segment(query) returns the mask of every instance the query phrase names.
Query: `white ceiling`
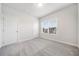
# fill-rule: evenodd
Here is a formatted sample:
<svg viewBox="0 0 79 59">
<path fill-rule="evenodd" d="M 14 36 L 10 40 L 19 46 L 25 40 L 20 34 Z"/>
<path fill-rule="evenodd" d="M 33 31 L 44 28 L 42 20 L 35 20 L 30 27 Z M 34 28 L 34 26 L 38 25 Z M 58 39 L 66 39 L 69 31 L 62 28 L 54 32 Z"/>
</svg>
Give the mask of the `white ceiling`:
<svg viewBox="0 0 79 59">
<path fill-rule="evenodd" d="M 41 17 L 47 15 L 49 13 L 53 12 L 62 8 L 66 6 L 70 5 L 70 3 L 44 3 L 42 7 L 40 7 L 36 4 L 38 3 L 7 3 L 6 5 L 10 7 L 12 7 L 18 9 L 27 13 L 36 17 Z"/>
</svg>

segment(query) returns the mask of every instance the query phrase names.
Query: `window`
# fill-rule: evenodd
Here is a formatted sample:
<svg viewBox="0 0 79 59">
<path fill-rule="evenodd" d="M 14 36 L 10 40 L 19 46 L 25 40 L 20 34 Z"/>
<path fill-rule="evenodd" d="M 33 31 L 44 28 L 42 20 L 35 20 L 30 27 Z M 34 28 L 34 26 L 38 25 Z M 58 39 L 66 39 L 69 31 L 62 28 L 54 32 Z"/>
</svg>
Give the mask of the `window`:
<svg viewBox="0 0 79 59">
<path fill-rule="evenodd" d="M 49 28 L 49 33 L 52 34 L 56 34 L 56 27 L 53 27 Z"/>
<path fill-rule="evenodd" d="M 52 20 L 45 20 L 41 22 L 42 31 L 43 33 L 56 34 L 57 25 L 57 21 L 54 19 L 50 19 Z"/>
<path fill-rule="evenodd" d="M 43 32 L 46 33 L 48 33 L 48 29 L 43 28 Z"/>
</svg>

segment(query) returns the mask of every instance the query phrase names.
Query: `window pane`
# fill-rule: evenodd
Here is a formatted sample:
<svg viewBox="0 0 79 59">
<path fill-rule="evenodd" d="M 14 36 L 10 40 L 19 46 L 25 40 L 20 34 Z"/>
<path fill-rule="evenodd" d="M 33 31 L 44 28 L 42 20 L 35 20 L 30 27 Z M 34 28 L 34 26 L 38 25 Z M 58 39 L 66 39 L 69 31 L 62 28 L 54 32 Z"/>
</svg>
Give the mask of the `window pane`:
<svg viewBox="0 0 79 59">
<path fill-rule="evenodd" d="M 49 20 L 45 20 L 41 22 L 42 31 L 45 33 L 54 34 L 56 34 L 57 22 L 57 20 L 56 19 L 53 19 Z"/>
</svg>

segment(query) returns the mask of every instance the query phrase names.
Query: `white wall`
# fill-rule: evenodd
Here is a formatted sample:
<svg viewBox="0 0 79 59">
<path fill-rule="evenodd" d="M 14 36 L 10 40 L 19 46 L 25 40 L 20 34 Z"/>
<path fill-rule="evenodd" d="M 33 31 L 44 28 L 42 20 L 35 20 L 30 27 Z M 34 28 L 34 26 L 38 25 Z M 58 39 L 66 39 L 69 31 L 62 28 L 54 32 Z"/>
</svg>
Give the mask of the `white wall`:
<svg viewBox="0 0 79 59">
<path fill-rule="evenodd" d="M 78 6 L 78 24 L 77 22 L 78 26 L 78 48 L 79 46 L 79 3 Z"/>
<path fill-rule="evenodd" d="M 3 46 L 6 45 L 14 43 L 19 41 L 23 41 L 32 39 L 38 37 L 38 32 L 39 34 L 38 30 L 39 32 L 38 27 L 39 29 L 38 25 L 39 26 L 38 22 L 39 23 L 37 18 L 33 17 L 34 16 L 28 15 L 28 14 L 21 11 L 13 8 L 11 7 L 9 7 L 4 4 L 3 4 L 2 8 L 3 6 L 4 23 L 4 28 L 3 26 L 4 30 L 3 35 L 3 39 L 2 43 L 3 41 Z"/>
<path fill-rule="evenodd" d="M 40 29 L 41 33 L 40 31 L 40 37 L 42 38 L 49 39 L 57 41 L 68 44 L 73 45 L 75 45 L 76 47 L 77 43 L 77 39 L 76 35 L 77 37 L 76 29 L 77 31 L 76 26 L 77 26 L 76 23 L 76 11 L 77 13 L 76 8 L 77 10 L 76 6 L 77 8 L 76 4 L 74 4 L 72 5 L 67 7 L 54 13 L 52 13 L 52 14 L 47 16 L 40 19 L 40 23 L 41 22 L 44 20 L 52 20 L 50 19 L 54 20 L 52 19 L 57 19 L 57 24 L 58 22 L 57 26 L 58 24 L 57 29 L 56 35 L 51 35 L 43 33 L 42 32 L 40 27 Z"/>
<path fill-rule="evenodd" d="M 1 46 L 1 38 L 2 40 L 1 33 L 1 2 L 0 5 L 0 48 Z"/>
</svg>

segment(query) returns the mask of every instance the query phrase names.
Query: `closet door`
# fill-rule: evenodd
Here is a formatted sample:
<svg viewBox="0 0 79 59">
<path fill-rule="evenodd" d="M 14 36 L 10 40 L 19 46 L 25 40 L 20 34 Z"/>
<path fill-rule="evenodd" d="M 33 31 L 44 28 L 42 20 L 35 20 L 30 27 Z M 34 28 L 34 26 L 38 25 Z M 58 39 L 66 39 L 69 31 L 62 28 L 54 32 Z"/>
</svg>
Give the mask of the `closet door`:
<svg viewBox="0 0 79 59">
<path fill-rule="evenodd" d="M 4 15 L 4 16 L 3 20 L 4 19 L 3 23 L 4 21 L 4 26 L 3 39 L 3 45 L 11 44 L 16 42 L 17 40 L 17 19 L 15 17 L 8 15 Z"/>
<path fill-rule="evenodd" d="M 33 23 L 32 18 L 31 20 L 29 16 L 24 16 L 26 15 L 22 16 L 24 15 L 20 16 L 20 18 L 18 20 L 18 41 L 23 41 L 28 40 L 33 38 L 33 24 L 32 21 Z"/>
</svg>

